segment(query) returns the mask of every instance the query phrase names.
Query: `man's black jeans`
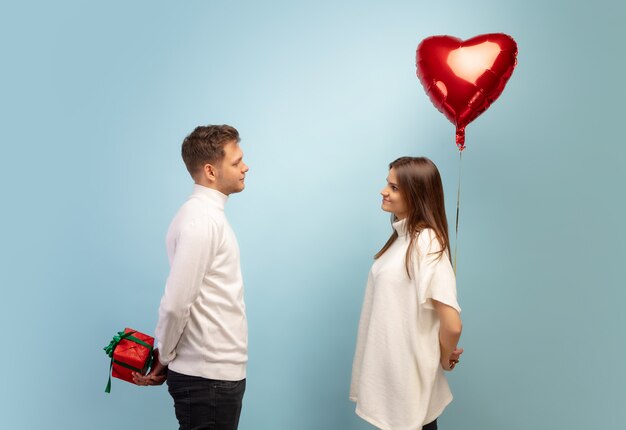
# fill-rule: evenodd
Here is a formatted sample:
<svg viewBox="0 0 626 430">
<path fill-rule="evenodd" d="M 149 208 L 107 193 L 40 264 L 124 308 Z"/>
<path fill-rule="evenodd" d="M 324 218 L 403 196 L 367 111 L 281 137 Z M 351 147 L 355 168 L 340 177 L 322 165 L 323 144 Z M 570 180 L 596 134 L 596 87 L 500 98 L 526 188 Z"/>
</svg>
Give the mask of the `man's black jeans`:
<svg viewBox="0 0 626 430">
<path fill-rule="evenodd" d="M 179 423 L 179 430 L 237 430 L 246 383 L 245 379 L 238 381 L 228 381 L 207 379 L 199 377 L 184 375 L 168 369 L 167 382 L 168 390 L 174 401 L 175 413 Z"/>
</svg>

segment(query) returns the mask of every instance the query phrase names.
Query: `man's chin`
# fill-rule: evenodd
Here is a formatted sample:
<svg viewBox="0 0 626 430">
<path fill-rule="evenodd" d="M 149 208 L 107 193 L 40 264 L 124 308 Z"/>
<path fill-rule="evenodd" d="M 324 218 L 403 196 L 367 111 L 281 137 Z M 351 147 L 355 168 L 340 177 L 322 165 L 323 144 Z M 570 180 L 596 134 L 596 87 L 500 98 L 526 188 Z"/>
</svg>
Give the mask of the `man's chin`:
<svg viewBox="0 0 626 430">
<path fill-rule="evenodd" d="M 245 184 L 241 184 L 238 188 L 232 191 L 233 195 L 235 193 L 239 193 L 243 191 L 245 188 Z"/>
</svg>

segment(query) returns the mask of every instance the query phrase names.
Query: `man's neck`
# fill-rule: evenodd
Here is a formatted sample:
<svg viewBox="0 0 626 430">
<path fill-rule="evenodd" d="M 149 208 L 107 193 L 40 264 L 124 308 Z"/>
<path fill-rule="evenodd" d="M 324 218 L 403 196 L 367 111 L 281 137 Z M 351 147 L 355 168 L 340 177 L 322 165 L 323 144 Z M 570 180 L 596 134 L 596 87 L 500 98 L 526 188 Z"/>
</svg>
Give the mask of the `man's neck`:
<svg viewBox="0 0 626 430">
<path fill-rule="evenodd" d="M 203 187 L 212 189 L 221 193 L 228 196 L 227 194 L 226 194 L 221 190 L 216 187 L 214 183 L 211 183 L 207 181 L 197 181 L 197 180 L 193 182 L 197 185 L 203 186 Z"/>
</svg>

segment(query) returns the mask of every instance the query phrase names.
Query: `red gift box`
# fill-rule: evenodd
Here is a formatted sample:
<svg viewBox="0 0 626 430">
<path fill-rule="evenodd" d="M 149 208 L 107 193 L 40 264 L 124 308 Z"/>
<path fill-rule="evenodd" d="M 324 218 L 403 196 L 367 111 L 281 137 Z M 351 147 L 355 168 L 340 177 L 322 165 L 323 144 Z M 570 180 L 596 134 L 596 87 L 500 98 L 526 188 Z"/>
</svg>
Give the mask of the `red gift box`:
<svg viewBox="0 0 626 430">
<path fill-rule="evenodd" d="M 132 372 L 138 372 L 144 375 L 151 365 L 153 354 L 154 338 L 130 328 L 126 328 L 123 332 L 118 333 L 104 350 L 111 358 L 111 376 L 133 383 Z M 110 392 L 111 383 L 110 378 L 105 391 Z"/>
</svg>

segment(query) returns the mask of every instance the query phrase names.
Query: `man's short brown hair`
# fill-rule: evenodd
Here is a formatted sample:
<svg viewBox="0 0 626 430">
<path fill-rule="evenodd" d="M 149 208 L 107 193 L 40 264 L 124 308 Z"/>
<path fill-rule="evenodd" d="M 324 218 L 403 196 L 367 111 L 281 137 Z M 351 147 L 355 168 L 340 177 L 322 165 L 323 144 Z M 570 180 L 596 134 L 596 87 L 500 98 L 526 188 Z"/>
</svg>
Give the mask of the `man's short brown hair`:
<svg viewBox="0 0 626 430">
<path fill-rule="evenodd" d="M 230 142 L 234 141 L 238 143 L 240 139 L 238 131 L 234 127 L 227 125 L 210 125 L 206 126 L 198 126 L 184 140 L 182 146 L 182 157 L 187 169 L 193 178 L 206 164 L 216 164 L 221 162 L 225 155 L 224 146 Z"/>
</svg>

